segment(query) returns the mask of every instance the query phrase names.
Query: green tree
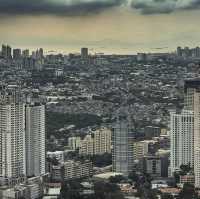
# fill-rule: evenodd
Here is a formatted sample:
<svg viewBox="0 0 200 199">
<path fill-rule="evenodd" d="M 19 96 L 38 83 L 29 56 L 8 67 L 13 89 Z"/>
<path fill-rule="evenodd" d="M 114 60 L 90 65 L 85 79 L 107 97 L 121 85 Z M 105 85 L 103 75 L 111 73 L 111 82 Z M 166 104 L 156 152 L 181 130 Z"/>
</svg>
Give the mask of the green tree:
<svg viewBox="0 0 200 199">
<path fill-rule="evenodd" d="M 137 182 L 139 178 L 137 174 L 136 175 L 136 171 L 135 173 L 134 171 L 130 173 L 128 177 L 132 180 L 132 181 Z"/>
<path fill-rule="evenodd" d="M 161 199 L 173 199 L 174 198 L 171 194 L 165 193 L 163 195 L 162 193 Z"/>
<path fill-rule="evenodd" d="M 181 171 L 181 175 L 185 175 L 191 171 L 192 169 L 190 166 L 190 164 L 186 165 L 181 165 L 180 167 Z"/>
<path fill-rule="evenodd" d="M 60 193 L 61 193 L 61 199 L 81 199 L 81 197 L 80 193 L 82 189 L 82 188 L 81 184 L 77 181 L 71 181 L 69 182 L 64 182 L 62 185 Z"/>
<path fill-rule="evenodd" d="M 109 179 L 110 183 L 120 183 L 123 179 L 124 181 L 124 177 L 121 175 L 117 175 L 115 176 L 111 176 Z"/>
<path fill-rule="evenodd" d="M 94 184 L 95 198 L 96 199 L 124 199 L 124 197 L 119 188 L 116 184 L 102 182 L 98 182 Z"/>
<path fill-rule="evenodd" d="M 182 190 L 179 195 L 179 198 L 182 199 L 197 199 L 198 197 L 198 195 L 196 191 L 195 192 L 195 188 L 193 184 L 185 183 Z"/>
</svg>

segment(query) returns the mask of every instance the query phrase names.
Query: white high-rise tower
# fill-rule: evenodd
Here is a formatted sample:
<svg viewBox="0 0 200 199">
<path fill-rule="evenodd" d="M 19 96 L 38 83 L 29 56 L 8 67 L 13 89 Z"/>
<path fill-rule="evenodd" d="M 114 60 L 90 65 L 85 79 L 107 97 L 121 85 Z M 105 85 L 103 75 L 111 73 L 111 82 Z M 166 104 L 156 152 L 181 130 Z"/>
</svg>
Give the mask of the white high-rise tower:
<svg viewBox="0 0 200 199">
<path fill-rule="evenodd" d="M 181 114 L 177 115 L 173 114 L 171 116 L 171 165 L 172 171 L 180 165 L 180 163 L 185 164 L 190 160 L 188 158 L 191 153 L 191 149 L 193 149 L 192 152 L 193 160 L 194 160 L 192 165 L 194 169 L 195 179 L 195 186 L 200 189 L 200 79 L 185 80 L 184 97 L 184 110 Z M 180 159 L 180 154 L 185 158 L 187 159 Z M 193 124 L 191 122 L 193 117 Z M 191 114 L 188 113 L 191 112 Z M 192 161 L 189 162 L 192 163 Z M 191 141 L 192 138 L 192 143 Z"/>
<path fill-rule="evenodd" d="M 19 91 L 14 89 L 12 90 L 4 90 L 0 91 L 0 176 L 8 178 L 18 178 L 26 175 L 26 168 L 25 161 L 26 157 L 25 152 L 25 104 L 20 100 L 20 96 Z"/>
<path fill-rule="evenodd" d="M 194 165 L 194 143 L 193 145 L 194 139 L 194 133 L 193 135 L 194 127 L 194 118 L 193 111 L 187 110 L 183 110 L 181 113 L 171 112 L 170 118 L 170 129 L 171 127 L 170 135 L 171 157 L 170 155 L 171 163 L 171 172 L 172 176 L 175 171 L 179 170 L 181 165 L 186 165 L 190 164 L 191 167 L 195 166 Z"/>
</svg>

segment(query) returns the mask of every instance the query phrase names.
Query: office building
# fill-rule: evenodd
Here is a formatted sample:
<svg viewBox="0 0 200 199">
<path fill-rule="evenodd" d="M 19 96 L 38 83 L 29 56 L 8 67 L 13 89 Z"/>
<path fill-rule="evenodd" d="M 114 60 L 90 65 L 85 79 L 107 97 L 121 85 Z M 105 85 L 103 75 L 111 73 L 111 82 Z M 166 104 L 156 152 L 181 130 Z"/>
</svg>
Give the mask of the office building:
<svg viewBox="0 0 200 199">
<path fill-rule="evenodd" d="M 169 161 L 168 156 L 163 156 L 155 155 L 153 156 L 147 156 L 143 157 L 143 173 L 144 173 L 150 174 L 150 176 L 155 177 L 168 177 L 168 171 Z"/>
<path fill-rule="evenodd" d="M 45 152 L 46 154 L 45 145 L 45 106 L 40 104 L 35 104 L 31 105 L 31 104 L 26 106 L 26 166 L 27 176 L 38 176 L 44 174 L 45 174 L 45 165 L 46 157 Z"/>
<path fill-rule="evenodd" d="M 132 173 L 133 167 L 133 156 L 134 158 L 133 151 L 133 143 L 134 135 L 130 126 L 130 125 L 125 122 L 117 122 L 113 129 L 112 141 L 113 147 L 112 153 L 113 171 L 119 173 L 123 173 L 123 175 L 128 176 L 131 171 Z"/>
<path fill-rule="evenodd" d="M 84 59 L 88 59 L 88 48 L 81 48 L 81 58 Z"/>
<path fill-rule="evenodd" d="M 2 45 L 2 49 L 1 53 L 3 58 L 8 59 L 12 59 L 12 48 L 11 47 L 7 45 L 6 47 L 6 45 Z"/>
<path fill-rule="evenodd" d="M 21 49 L 13 49 L 13 59 L 16 60 L 20 59 L 21 57 Z"/>
<path fill-rule="evenodd" d="M 1 53 L 2 57 L 5 58 L 7 57 L 7 46 L 3 44 L 2 46 Z"/>
<path fill-rule="evenodd" d="M 149 176 L 156 177 L 161 177 L 161 173 L 162 167 L 161 169 L 162 165 L 161 158 L 160 158 L 156 156 L 147 156 L 143 158 L 143 172 L 149 174 L 151 175 Z"/>
<path fill-rule="evenodd" d="M 194 140 L 193 146 L 194 150 L 194 167 L 195 181 L 195 185 L 196 187 L 200 187 L 200 144 L 200 79 L 193 79 L 189 80 L 186 80 L 185 82 L 184 95 L 185 93 L 184 100 L 184 107 L 185 109 L 193 111 L 194 115 L 194 128 L 193 132 Z"/>
</svg>

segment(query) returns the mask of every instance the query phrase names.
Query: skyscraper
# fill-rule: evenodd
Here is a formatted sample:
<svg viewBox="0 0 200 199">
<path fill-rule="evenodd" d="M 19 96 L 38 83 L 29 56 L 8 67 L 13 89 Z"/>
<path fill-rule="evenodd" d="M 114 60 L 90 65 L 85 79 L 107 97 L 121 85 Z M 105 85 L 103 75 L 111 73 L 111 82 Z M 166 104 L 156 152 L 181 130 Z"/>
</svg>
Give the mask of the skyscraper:
<svg viewBox="0 0 200 199">
<path fill-rule="evenodd" d="M 88 48 L 81 48 L 81 58 L 83 59 L 87 59 L 88 57 Z"/>
<path fill-rule="evenodd" d="M 7 54 L 6 58 L 8 59 L 12 59 L 12 48 L 11 47 L 7 45 Z"/>
<path fill-rule="evenodd" d="M 11 178 L 12 177 L 17 178 L 26 175 L 25 154 L 25 105 L 20 99 L 20 95 L 19 91 L 15 90 L 3 90 L 0 94 L 0 176 Z"/>
<path fill-rule="evenodd" d="M 113 150 L 112 154 L 113 164 L 113 171 L 116 172 L 122 173 L 123 175 L 128 176 L 129 174 L 133 169 L 133 143 L 134 135 L 131 129 L 130 125 L 125 122 L 119 122 L 119 120 L 115 126 L 114 125 L 113 132 L 112 140 L 113 142 Z"/>
<path fill-rule="evenodd" d="M 200 187 L 200 157 L 199 159 L 200 151 L 200 79 L 193 79 L 191 80 L 187 80 L 185 83 L 185 109 L 192 110 L 194 113 L 194 165 L 195 181 L 195 185 L 196 187 Z"/>
<path fill-rule="evenodd" d="M 25 104 L 23 101 L 22 95 L 18 87 L 6 88 L 3 87 L 0 91 L 0 176 L 7 178 L 18 178 L 26 176 L 37 176 L 45 174 L 45 163 L 46 159 L 45 140 L 45 106 L 40 104 Z"/>
<path fill-rule="evenodd" d="M 2 49 L 1 53 L 3 58 L 7 59 L 11 59 L 12 57 L 12 48 L 11 47 L 7 45 L 6 47 L 6 45 L 2 45 Z"/>
<path fill-rule="evenodd" d="M 172 114 L 171 117 L 171 167 L 173 173 L 173 168 L 178 168 L 180 162 L 184 164 L 189 161 L 189 154 L 191 154 L 191 148 L 193 148 L 192 152 L 193 160 L 194 158 L 193 164 L 194 168 L 195 180 L 195 186 L 200 188 L 200 157 L 199 159 L 200 151 L 200 79 L 185 80 L 184 95 L 184 111 L 180 114 Z M 180 154 L 184 155 L 180 160 Z M 193 137 L 193 141 L 191 142 L 192 137 Z M 189 122 L 193 120 L 193 123 Z M 188 144 L 191 144 L 190 148 Z M 191 129 L 193 125 L 193 130 Z M 180 143 L 180 138 L 182 140 Z M 187 113 L 191 112 L 191 114 Z"/>
<path fill-rule="evenodd" d="M 3 58 L 6 58 L 7 56 L 7 46 L 3 44 L 2 46 L 1 53 Z"/>
<path fill-rule="evenodd" d="M 44 174 L 45 174 L 45 161 L 46 157 L 45 150 L 45 106 L 40 104 L 34 104 L 32 105 L 27 105 L 26 108 L 26 164 L 27 176 L 38 176 Z"/>
<path fill-rule="evenodd" d="M 181 165 L 186 165 L 190 164 L 192 168 L 194 164 L 194 145 L 193 143 L 194 137 L 193 133 L 194 129 L 194 118 L 193 111 L 187 110 L 183 110 L 181 113 L 171 112 L 170 119 L 171 123 L 170 124 L 171 130 L 170 134 L 171 146 L 171 170 L 172 176 L 175 171 L 179 170 Z"/>
<path fill-rule="evenodd" d="M 13 49 L 13 58 L 14 60 L 22 58 L 21 57 L 21 49 Z"/>
</svg>

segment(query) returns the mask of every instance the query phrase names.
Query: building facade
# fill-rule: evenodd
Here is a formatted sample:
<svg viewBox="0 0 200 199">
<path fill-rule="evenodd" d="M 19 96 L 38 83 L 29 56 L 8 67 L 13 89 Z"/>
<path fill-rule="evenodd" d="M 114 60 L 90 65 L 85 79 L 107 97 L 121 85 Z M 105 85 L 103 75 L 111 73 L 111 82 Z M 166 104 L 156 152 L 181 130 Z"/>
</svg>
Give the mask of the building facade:
<svg viewBox="0 0 200 199">
<path fill-rule="evenodd" d="M 124 122 L 118 122 L 113 129 L 112 141 L 113 146 L 112 157 L 113 167 L 113 171 L 118 173 L 122 173 L 126 176 L 128 176 L 131 171 L 132 173 L 133 167 L 133 162 L 134 158 L 133 151 L 133 141 L 134 135 L 129 125 L 130 124 L 128 124 Z"/>
<path fill-rule="evenodd" d="M 194 128 L 194 120 L 193 111 L 185 110 L 184 109 L 181 113 L 171 112 L 170 119 L 171 120 L 170 124 L 171 130 L 170 135 L 171 145 L 171 156 L 170 154 L 171 160 L 171 172 L 172 176 L 175 171 L 179 170 L 181 165 L 186 165 L 190 164 L 192 167 L 194 164 L 194 147 L 193 142 L 194 138 L 193 134 Z"/>
<path fill-rule="evenodd" d="M 26 108 L 26 166 L 27 176 L 37 176 L 45 174 L 46 168 L 45 170 L 46 155 L 46 151 L 45 138 L 46 140 L 45 131 L 45 106 L 40 104 L 35 104 L 31 105 L 27 105 Z"/>
<path fill-rule="evenodd" d="M 25 149 L 25 104 L 19 100 L 19 93 L 13 90 L 11 91 L 2 91 L 0 94 L 0 176 L 8 178 L 15 177 L 13 178 L 18 178 L 22 176 L 26 175 L 26 166 L 25 162 L 26 158 Z"/>
</svg>

